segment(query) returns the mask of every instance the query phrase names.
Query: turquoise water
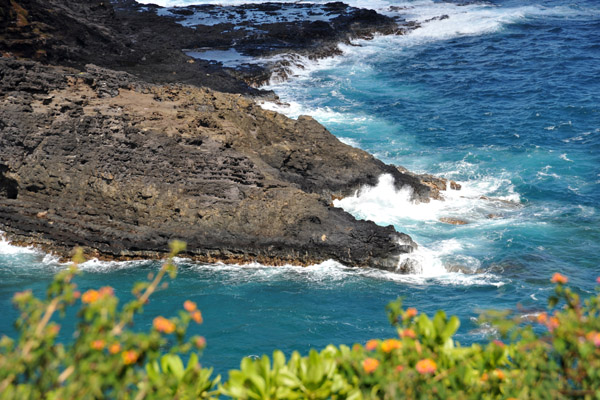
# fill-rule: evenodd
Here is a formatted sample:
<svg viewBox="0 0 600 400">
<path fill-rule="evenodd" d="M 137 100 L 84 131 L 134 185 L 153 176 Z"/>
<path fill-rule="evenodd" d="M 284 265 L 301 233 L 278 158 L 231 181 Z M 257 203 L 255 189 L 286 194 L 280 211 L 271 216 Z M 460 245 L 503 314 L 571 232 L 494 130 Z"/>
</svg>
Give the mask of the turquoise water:
<svg viewBox="0 0 600 400">
<path fill-rule="evenodd" d="M 359 218 L 369 218 L 412 235 L 422 248 L 416 256 L 424 269 L 421 275 L 403 276 L 372 270 L 352 270 L 330 261 L 310 268 L 249 266 L 197 265 L 181 260 L 179 277 L 154 297 L 135 327 L 149 328 L 155 315 L 171 315 L 187 299 L 195 300 L 203 311 L 205 323 L 191 330 L 206 337 L 209 344 L 201 362 L 224 372 L 239 365 L 241 357 L 269 353 L 274 349 L 307 351 L 331 343 L 352 343 L 394 334 L 385 317 L 384 305 L 401 295 L 406 304 L 430 314 L 440 308 L 459 316 L 462 324 L 457 339 L 463 343 L 481 340 L 494 331 L 479 328 L 473 321 L 481 309 L 522 307 L 533 312 L 542 308 L 552 288 L 549 279 L 553 272 L 562 272 L 581 293 L 590 293 L 600 269 L 600 7 L 595 1 L 531 2 L 503 1 L 458 6 L 448 2 L 415 1 L 393 3 L 405 7 L 410 19 L 421 21 L 447 14 L 447 19 L 429 21 L 408 36 L 380 37 L 343 48 L 343 56 L 298 68 L 291 81 L 270 85 L 289 106 L 266 104 L 293 117 L 310 113 L 343 140 L 391 162 L 419 172 L 435 173 L 459 181 L 464 189 L 449 194 L 446 201 L 414 205 L 405 190 L 395 191 L 383 177 L 379 185 L 337 203 Z M 14 334 L 12 323 L 17 315 L 9 302 L 13 292 L 29 288 L 41 294 L 54 273 L 63 267 L 52 258 L 31 250 L 21 250 L 0 241 L 0 334 Z M 108 263 L 88 262 L 78 280 L 81 289 L 112 285 L 120 296 L 128 297 L 130 285 L 160 267 L 156 262 Z M 445 216 L 463 219 L 469 224 L 455 227 L 438 221 Z M 371 3 L 392 16 L 389 2 Z M 68 337 L 71 315 L 63 323 L 63 339 Z"/>
</svg>

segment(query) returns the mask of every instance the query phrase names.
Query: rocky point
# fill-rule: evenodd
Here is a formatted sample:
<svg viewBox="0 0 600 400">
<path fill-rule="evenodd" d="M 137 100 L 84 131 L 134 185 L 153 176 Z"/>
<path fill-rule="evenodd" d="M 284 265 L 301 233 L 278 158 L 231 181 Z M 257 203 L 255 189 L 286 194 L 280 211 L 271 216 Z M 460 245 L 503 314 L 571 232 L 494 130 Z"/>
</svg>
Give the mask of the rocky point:
<svg viewBox="0 0 600 400">
<path fill-rule="evenodd" d="M 265 70 L 241 73 L 201 60 L 192 62 L 180 49 L 194 47 L 210 39 L 200 26 L 184 27 L 173 17 L 159 17 L 155 6 L 141 10 L 136 2 L 1 0 L 0 5 L 2 20 L 0 73 L 0 227 L 15 243 L 32 244 L 66 257 L 74 246 L 83 246 L 89 254 L 100 258 L 121 259 L 163 257 L 170 239 L 182 239 L 188 243 L 188 257 L 207 262 L 219 261 L 241 263 L 256 261 L 271 265 L 290 264 L 308 265 L 332 258 L 348 266 L 373 267 L 410 273 L 411 263 L 399 264 L 400 256 L 417 248 L 409 236 L 355 217 L 332 205 L 332 199 L 348 196 L 363 185 L 375 185 L 380 174 L 392 174 L 398 187 L 411 185 L 417 202 L 439 197 L 447 182 L 428 175 L 420 176 L 382 162 L 363 151 L 342 143 L 310 116 L 302 116 L 295 120 L 259 107 L 252 98 L 272 95 L 251 87 L 265 75 Z M 317 42 L 308 40 L 289 44 L 288 50 L 300 51 L 298 43 L 305 43 L 304 51 L 330 48 L 333 42 L 390 29 L 390 19 L 335 3 L 329 7 L 337 12 L 336 31 L 314 26 L 324 32 Z M 180 33 L 178 37 L 149 40 L 150 31 Z M 297 22 L 298 29 L 310 29 L 304 21 Z M 244 48 L 253 48 L 249 38 Z"/>
</svg>

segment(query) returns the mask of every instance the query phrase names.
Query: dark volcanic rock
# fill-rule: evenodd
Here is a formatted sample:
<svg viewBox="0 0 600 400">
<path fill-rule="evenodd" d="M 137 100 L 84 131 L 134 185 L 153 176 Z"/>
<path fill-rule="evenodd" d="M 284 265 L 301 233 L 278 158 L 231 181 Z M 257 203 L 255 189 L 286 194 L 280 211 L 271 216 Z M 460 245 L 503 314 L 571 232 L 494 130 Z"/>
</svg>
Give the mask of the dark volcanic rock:
<svg viewBox="0 0 600 400">
<path fill-rule="evenodd" d="M 131 0 L 0 0 L 0 52 L 51 64 L 83 68 L 88 62 L 112 69 L 127 71 L 150 83 L 185 83 L 230 93 L 241 93 L 253 96 L 274 96 L 271 92 L 260 91 L 250 86 L 265 83 L 275 66 L 253 68 L 237 71 L 203 60 L 193 60 L 184 54 L 180 49 L 205 48 L 235 48 L 247 55 L 262 56 L 285 52 L 302 54 L 312 57 L 325 57 L 338 53 L 337 44 L 355 38 L 370 38 L 376 33 L 393 33 L 401 31 L 393 20 L 370 10 L 353 8 L 339 2 L 323 6 L 274 3 L 233 7 L 199 6 L 176 10 L 174 15 L 181 18 L 198 9 L 219 12 L 228 8 L 233 15 L 241 16 L 248 11 L 276 12 L 284 7 L 319 7 L 319 11 L 330 13 L 332 18 L 327 21 L 283 21 L 278 22 L 248 21 L 240 25 L 229 23 L 183 27 L 175 19 L 156 15 L 157 6 L 143 6 Z"/>
<path fill-rule="evenodd" d="M 75 245 L 85 246 L 92 254 L 114 258 L 151 257 L 163 255 L 169 240 L 179 238 L 188 242 L 190 256 L 207 261 L 309 264 L 333 258 L 347 265 L 396 269 L 399 254 L 412 251 L 415 245 L 408 236 L 367 221 L 356 221 L 350 214 L 329 205 L 331 193 L 343 195 L 363 184 L 373 184 L 380 174 L 395 170 L 362 151 L 341 143 L 309 116 L 293 121 L 277 113 L 265 111 L 246 98 L 183 85 L 155 86 L 140 82 L 130 75 L 88 66 L 85 72 L 41 65 L 34 62 L 0 59 L 0 228 L 22 243 L 35 243 L 64 255 Z"/>
<path fill-rule="evenodd" d="M 190 63 L 191 59 L 181 52 L 182 48 L 197 45 L 199 34 L 192 29 L 182 27 L 170 18 L 163 18 L 151 13 L 137 13 L 138 4 L 134 0 L 117 2 L 127 6 L 117 13 L 109 1 L 89 0 L 0 0 L 0 55 L 31 59 L 45 63 L 82 68 L 89 63 L 133 73 L 149 82 L 160 83 L 171 83 L 178 82 L 210 87 L 224 92 L 249 94 L 255 96 L 268 94 L 252 88 L 238 78 L 219 67 L 206 62 L 198 61 Z"/>
<path fill-rule="evenodd" d="M 176 10 L 174 19 L 157 16 L 155 6 L 143 7 L 132 0 L 0 0 L 0 228 L 18 243 L 36 244 L 65 256 L 78 244 L 95 256 L 120 259 L 164 256 L 170 239 L 184 239 L 188 244 L 188 256 L 207 261 L 309 264 L 332 258 L 349 266 L 370 266 L 410 273 L 417 268 L 409 258 L 399 266 L 400 257 L 417 247 L 408 236 L 369 221 L 359 221 L 330 203 L 332 199 L 347 196 L 363 185 L 375 185 L 381 173 L 392 174 L 398 187 L 410 184 L 417 202 L 439 197 L 442 181 L 434 177 L 417 175 L 385 164 L 365 152 L 343 144 L 307 115 L 295 121 L 257 106 L 249 97 L 270 95 L 248 86 L 266 81 L 273 70 L 257 66 L 235 71 L 207 61 L 193 60 L 182 53 L 181 48 L 234 47 L 245 54 L 265 56 L 289 51 L 312 57 L 324 57 L 337 52 L 337 43 L 359 37 L 368 38 L 377 33 L 401 33 L 395 22 L 372 11 L 356 9 L 339 2 L 320 6 L 328 21 L 288 21 L 246 24 L 244 29 L 232 29 L 232 23 L 186 28 L 175 21 L 190 14 L 188 9 Z M 236 7 L 232 12 L 240 15 L 257 6 L 275 14 L 283 5 L 274 3 Z M 287 5 L 310 13 L 318 11 L 303 5 Z"/>
<path fill-rule="evenodd" d="M 421 193 L 417 192 L 417 195 L 420 200 L 426 202 L 430 199 L 441 200 L 445 200 L 441 192 L 449 189 L 454 190 L 461 190 L 461 185 L 454 181 L 428 174 L 416 174 L 401 166 L 397 166 L 396 169 L 401 174 L 400 178 L 396 177 L 396 181 L 403 182 L 415 187 L 420 187 L 416 182 L 428 187 L 429 191 L 425 193 Z"/>
</svg>

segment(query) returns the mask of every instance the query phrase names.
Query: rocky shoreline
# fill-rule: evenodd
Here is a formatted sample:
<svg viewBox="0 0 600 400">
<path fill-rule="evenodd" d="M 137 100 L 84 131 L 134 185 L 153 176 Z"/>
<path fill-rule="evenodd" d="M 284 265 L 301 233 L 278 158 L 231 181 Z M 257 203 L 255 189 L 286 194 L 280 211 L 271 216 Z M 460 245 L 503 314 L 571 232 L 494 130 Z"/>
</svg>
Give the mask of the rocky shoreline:
<svg viewBox="0 0 600 400">
<path fill-rule="evenodd" d="M 343 144 L 311 117 L 304 116 L 294 120 L 259 107 L 252 98 L 274 95 L 252 87 L 273 72 L 273 66 L 233 71 L 211 62 L 189 58 L 180 49 L 217 47 L 216 39 L 246 54 L 261 48 L 262 54 L 292 52 L 325 56 L 338 42 L 380 33 L 397 34 L 403 30 L 395 21 L 367 10 L 353 9 L 339 2 L 326 7 L 335 23 L 315 24 L 301 20 L 260 28 L 271 33 L 239 39 L 227 24 L 184 27 L 173 17 L 158 16 L 156 7 L 142 7 L 133 1 L 83 1 L 1 0 L 0 52 L 0 227 L 14 243 L 33 245 L 66 257 L 74 246 L 83 246 L 89 255 L 104 259 L 160 258 L 166 253 L 168 240 L 181 239 L 188 243 L 188 257 L 207 262 L 283 264 L 307 265 L 333 259 L 349 266 L 381 268 L 401 272 L 412 272 L 411 262 L 398 265 L 402 255 L 413 251 L 418 246 L 406 235 L 368 221 L 360 221 L 332 204 L 332 199 L 348 196 L 363 185 L 375 185 L 380 174 L 392 174 L 397 187 L 412 186 L 416 202 L 438 199 L 447 182 L 431 176 L 419 176 L 380 161 L 364 151 Z M 280 29 L 288 24 L 287 34 L 300 39 L 290 42 Z"/>
</svg>

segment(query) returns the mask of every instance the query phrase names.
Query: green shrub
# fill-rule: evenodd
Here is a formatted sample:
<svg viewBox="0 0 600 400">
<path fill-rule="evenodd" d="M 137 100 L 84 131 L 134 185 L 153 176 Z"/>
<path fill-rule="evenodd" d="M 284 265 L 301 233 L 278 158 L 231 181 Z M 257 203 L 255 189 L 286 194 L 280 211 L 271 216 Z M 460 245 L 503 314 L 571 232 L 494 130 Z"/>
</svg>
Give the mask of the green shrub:
<svg viewBox="0 0 600 400">
<path fill-rule="evenodd" d="M 549 299 L 550 310 L 530 318 L 514 312 L 490 312 L 481 316 L 481 322 L 492 324 L 507 343 L 499 340 L 463 347 L 457 344 L 452 338 L 460 324 L 456 317 L 447 318 L 443 311 L 438 311 L 432 319 L 413 308 L 403 309 L 400 300 L 390 303 L 387 308 L 391 323 L 397 328 L 398 338 L 368 341 L 365 346 L 355 344 L 351 349 L 346 346 L 329 346 L 319 353 L 312 351 L 308 357 L 301 358 L 295 352 L 287 363 L 280 352 L 273 353 L 274 366 L 269 369 L 269 359 L 265 357 L 258 361 L 243 360 L 241 370 L 230 372 L 230 379 L 220 388 L 220 392 L 236 398 L 254 399 L 297 398 L 414 399 L 500 399 L 513 398 L 524 399 L 571 398 L 600 399 L 600 297 L 593 296 L 581 304 L 579 297 L 566 287 L 567 278 L 556 273 L 551 280 L 556 283 L 555 294 Z M 306 380 L 306 375 L 297 366 L 301 361 L 310 366 L 321 379 Z M 319 390 L 307 391 L 306 387 L 318 387 Z M 315 381 L 320 383 L 315 386 L 308 386 Z"/>
<path fill-rule="evenodd" d="M 0 342 L 0 399 L 89 399 L 112 398 L 120 399 L 169 398 L 191 399 L 212 397 L 210 390 L 219 380 L 210 378 L 212 370 L 200 368 L 196 354 L 192 353 L 185 369 L 179 355 L 189 355 L 194 348 L 201 351 L 205 343 L 204 338 L 194 336 L 185 341 L 187 327 L 191 321 L 202 323 L 201 313 L 192 302 L 186 301 L 177 318 L 156 317 L 151 332 L 135 332 L 130 329 L 135 315 L 141 313 L 144 305 L 167 273 L 174 279 L 176 271 L 171 259 L 186 246 L 180 242 L 173 242 L 171 255 L 154 278 L 149 281 L 136 284 L 133 289 L 135 299 L 120 307 L 111 287 L 105 287 L 80 294 L 73 279 L 78 273 L 76 265 L 83 260 L 80 251 L 74 257 L 74 265 L 58 274 L 49 287 L 46 300 L 37 299 L 30 291 L 15 294 L 14 301 L 21 314 L 16 324 L 19 336 L 15 341 L 4 336 Z M 56 341 L 60 326 L 51 320 L 56 312 L 64 314 L 65 309 L 80 300 L 81 306 L 78 314 L 79 322 L 74 340 L 66 345 Z M 161 355 L 161 351 L 167 344 L 167 338 L 171 338 L 169 354 Z"/>
<path fill-rule="evenodd" d="M 368 341 L 365 345 L 337 346 L 330 345 L 321 351 L 312 350 L 304 357 L 295 351 L 288 359 L 278 350 L 257 360 L 243 358 L 240 369 L 230 371 L 228 380 L 220 384 L 220 377 L 212 378 L 212 369 L 201 368 L 197 355 L 206 345 L 203 337 L 186 335 L 189 323 L 202 323 L 202 315 L 193 302 L 187 300 L 176 317 L 155 317 L 151 332 L 134 332 L 131 328 L 135 315 L 141 313 L 144 305 L 167 273 L 174 279 L 176 271 L 171 258 L 185 248 L 182 242 L 174 242 L 171 255 L 156 276 L 133 287 L 134 299 L 121 307 L 111 288 L 105 287 L 80 294 L 73 280 L 78 273 L 76 265 L 83 257 L 76 253 L 73 266 L 59 273 L 49 287 L 45 300 L 38 299 L 30 292 L 17 293 L 13 299 L 21 314 L 16 324 L 19 335 L 15 340 L 5 337 L 0 340 L 0 399 L 188 399 L 228 397 L 239 399 L 518 399 L 576 398 L 600 400 L 600 322 L 600 296 L 592 296 L 582 303 L 578 295 L 566 286 L 567 278 L 559 274 L 554 274 L 555 293 L 549 300 L 549 311 L 528 317 L 516 312 L 489 312 L 481 316 L 481 322 L 495 326 L 502 340 L 462 347 L 452 337 L 460 326 L 459 320 L 439 311 L 431 318 L 413 308 L 404 309 L 400 300 L 390 303 L 387 308 L 390 321 L 399 334 L 396 338 Z M 57 313 L 64 314 L 66 308 L 79 303 L 79 322 L 72 342 L 62 344 L 56 340 L 60 327 L 52 318 Z M 186 365 L 181 358 L 189 358 Z"/>
</svg>

